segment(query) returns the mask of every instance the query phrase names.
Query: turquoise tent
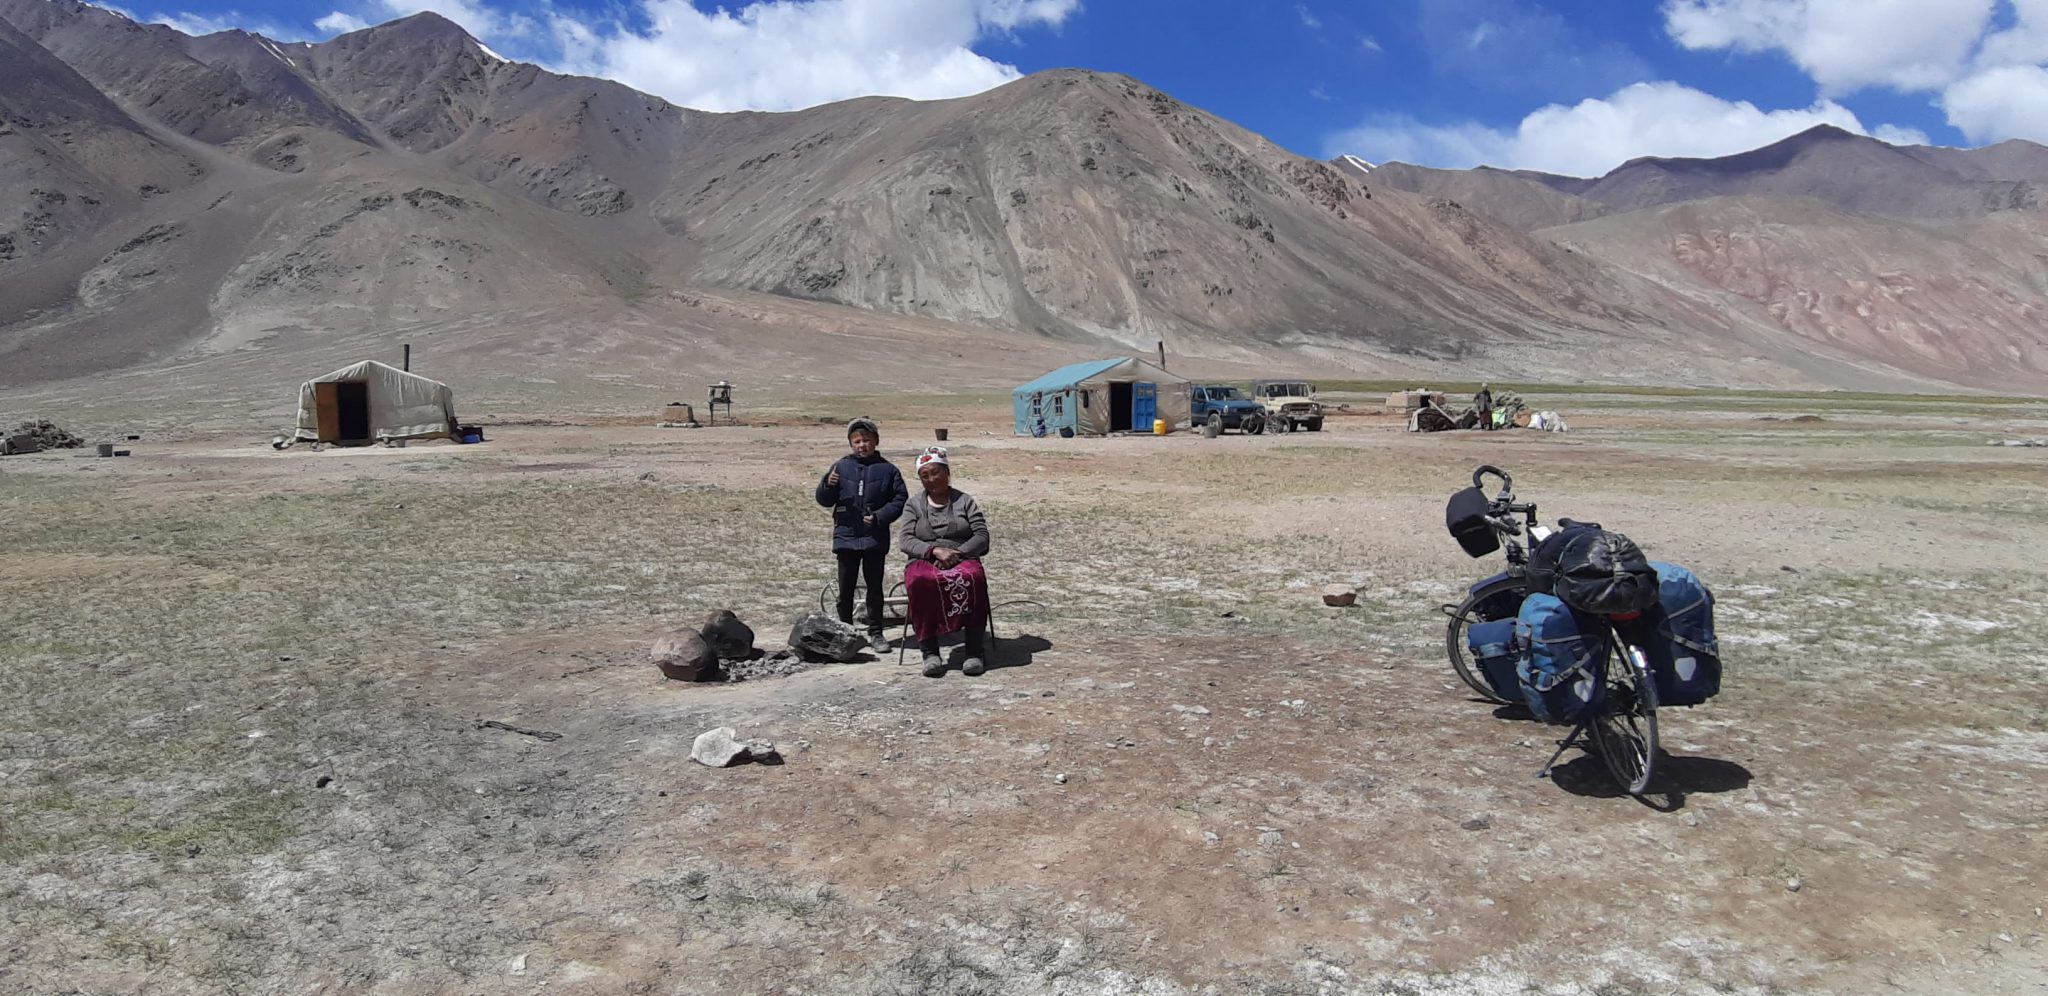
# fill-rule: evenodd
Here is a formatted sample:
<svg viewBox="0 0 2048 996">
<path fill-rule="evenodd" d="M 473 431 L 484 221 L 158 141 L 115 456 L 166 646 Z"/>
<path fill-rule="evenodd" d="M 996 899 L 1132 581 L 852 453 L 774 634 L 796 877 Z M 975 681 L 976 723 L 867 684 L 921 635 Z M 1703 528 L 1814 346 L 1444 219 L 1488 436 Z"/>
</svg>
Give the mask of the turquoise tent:
<svg viewBox="0 0 2048 996">
<path fill-rule="evenodd" d="M 1012 394 L 1016 434 L 1025 436 L 1070 435 L 1102 435 L 1121 431 L 1152 432 L 1154 419 L 1164 419 L 1171 431 L 1190 427 L 1190 382 L 1135 356 L 1072 363 L 1017 387 Z"/>
</svg>

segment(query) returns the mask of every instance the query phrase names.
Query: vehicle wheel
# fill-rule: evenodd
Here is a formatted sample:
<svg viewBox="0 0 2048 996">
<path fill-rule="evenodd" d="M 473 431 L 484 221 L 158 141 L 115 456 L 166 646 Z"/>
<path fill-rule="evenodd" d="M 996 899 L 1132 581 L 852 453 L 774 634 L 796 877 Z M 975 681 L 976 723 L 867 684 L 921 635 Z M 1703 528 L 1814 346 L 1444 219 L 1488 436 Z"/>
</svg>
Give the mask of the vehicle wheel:
<svg viewBox="0 0 2048 996">
<path fill-rule="evenodd" d="M 1290 431 L 1292 427 L 1292 423 L 1288 418 L 1282 417 L 1276 417 L 1269 420 L 1268 430 L 1277 434 L 1284 434 Z"/>
<path fill-rule="evenodd" d="M 1509 577 L 1499 579 L 1483 586 L 1458 606 L 1445 609 L 1450 616 L 1446 634 L 1446 653 L 1456 673 L 1474 692 L 1487 701 L 1499 704 L 1510 704 L 1520 701 L 1506 697 L 1492 688 L 1469 655 L 1466 640 L 1467 631 L 1472 624 L 1512 617 L 1517 614 L 1526 592 L 1525 579 Z"/>
<path fill-rule="evenodd" d="M 1266 427 L 1266 421 L 1262 415 L 1254 413 L 1245 415 L 1241 423 L 1241 431 L 1247 434 L 1256 435 L 1262 434 Z"/>
<path fill-rule="evenodd" d="M 1644 795 L 1654 775 L 1654 764 L 1659 751 L 1655 687 L 1640 651 L 1621 644 L 1611 652 L 1604 680 L 1605 703 L 1593 729 L 1596 748 L 1615 780 L 1631 795 Z"/>
<path fill-rule="evenodd" d="M 1323 419 L 1319 418 L 1308 419 L 1304 424 L 1304 428 L 1310 432 L 1320 432 L 1323 427 Z"/>
<path fill-rule="evenodd" d="M 1212 412 L 1207 419 L 1208 424 L 1214 427 L 1216 433 L 1220 435 L 1224 429 L 1224 420 L 1221 412 Z"/>
</svg>

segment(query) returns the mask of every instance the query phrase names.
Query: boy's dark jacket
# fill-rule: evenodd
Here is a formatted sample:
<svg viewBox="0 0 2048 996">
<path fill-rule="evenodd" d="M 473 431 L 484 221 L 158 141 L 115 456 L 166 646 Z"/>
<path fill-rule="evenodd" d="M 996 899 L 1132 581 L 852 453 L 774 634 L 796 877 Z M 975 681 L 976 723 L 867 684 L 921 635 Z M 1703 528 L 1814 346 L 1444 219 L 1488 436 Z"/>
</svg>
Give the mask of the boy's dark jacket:
<svg viewBox="0 0 2048 996">
<path fill-rule="evenodd" d="M 840 459 L 832 468 L 838 471 L 840 479 L 837 488 L 828 483 L 830 471 L 821 477 L 816 489 L 816 499 L 820 505 L 833 509 L 833 548 L 835 552 L 863 552 L 889 548 L 890 527 L 901 515 L 908 498 L 905 482 L 897 468 L 878 453 L 864 461 L 850 454 Z M 863 521 L 869 514 L 875 518 L 871 525 Z"/>
</svg>

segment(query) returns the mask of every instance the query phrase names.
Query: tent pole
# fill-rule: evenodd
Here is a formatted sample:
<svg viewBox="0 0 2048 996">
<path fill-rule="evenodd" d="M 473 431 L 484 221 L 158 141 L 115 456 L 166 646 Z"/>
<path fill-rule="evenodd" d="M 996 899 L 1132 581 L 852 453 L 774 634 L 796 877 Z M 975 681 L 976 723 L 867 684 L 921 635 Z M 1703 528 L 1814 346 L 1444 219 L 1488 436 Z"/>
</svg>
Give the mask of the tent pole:
<svg viewBox="0 0 2048 996">
<path fill-rule="evenodd" d="M 403 344 L 403 352 L 402 369 L 409 372 L 410 368 L 411 345 L 408 343 Z"/>
</svg>

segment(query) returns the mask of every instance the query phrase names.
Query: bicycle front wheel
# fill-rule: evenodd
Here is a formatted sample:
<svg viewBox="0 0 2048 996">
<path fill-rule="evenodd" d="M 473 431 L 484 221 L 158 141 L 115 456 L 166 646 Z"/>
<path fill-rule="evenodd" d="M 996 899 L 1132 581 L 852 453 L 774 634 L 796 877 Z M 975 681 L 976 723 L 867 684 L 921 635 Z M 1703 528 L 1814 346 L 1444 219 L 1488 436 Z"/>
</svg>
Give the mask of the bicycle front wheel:
<svg viewBox="0 0 2048 996">
<path fill-rule="evenodd" d="M 1656 694 L 1642 650 L 1618 641 L 1603 675 L 1605 702 L 1600 715 L 1593 724 L 1595 747 L 1614 778 L 1630 795 L 1642 795 L 1652 780 L 1659 749 Z"/>
<path fill-rule="evenodd" d="M 1470 657 L 1466 634 L 1472 624 L 1513 617 L 1519 609 L 1524 595 L 1526 582 L 1521 578 L 1503 577 L 1483 585 L 1458 606 L 1447 610 L 1450 617 L 1446 633 L 1446 653 L 1456 673 L 1481 698 L 1497 704 L 1508 704 L 1518 701 L 1505 697 L 1493 688 Z"/>
</svg>

